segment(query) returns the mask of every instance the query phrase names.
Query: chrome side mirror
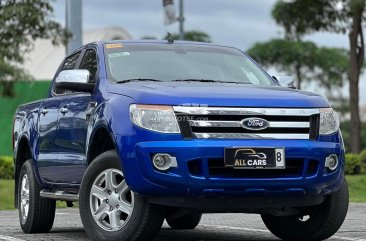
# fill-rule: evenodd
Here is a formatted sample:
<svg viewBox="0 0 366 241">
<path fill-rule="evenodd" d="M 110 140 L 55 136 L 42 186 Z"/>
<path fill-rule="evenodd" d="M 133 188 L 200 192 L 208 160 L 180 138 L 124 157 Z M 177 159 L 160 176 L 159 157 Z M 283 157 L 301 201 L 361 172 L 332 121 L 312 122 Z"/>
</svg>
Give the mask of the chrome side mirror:
<svg viewBox="0 0 366 241">
<path fill-rule="evenodd" d="M 274 79 L 282 86 L 294 89 L 296 89 L 294 82 L 294 81 L 293 77 L 289 76 L 281 76 L 275 75 L 271 77 Z"/>
<path fill-rule="evenodd" d="M 59 88 L 65 89 L 78 92 L 92 92 L 94 89 L 95 85 L 91 83 L 89 83 L 90 74 L 88 70 L 80 69 L 77 69 L 73 70 L 65 70 L 60 72 L 55 81 L 56 87 Z"/>
</svg>

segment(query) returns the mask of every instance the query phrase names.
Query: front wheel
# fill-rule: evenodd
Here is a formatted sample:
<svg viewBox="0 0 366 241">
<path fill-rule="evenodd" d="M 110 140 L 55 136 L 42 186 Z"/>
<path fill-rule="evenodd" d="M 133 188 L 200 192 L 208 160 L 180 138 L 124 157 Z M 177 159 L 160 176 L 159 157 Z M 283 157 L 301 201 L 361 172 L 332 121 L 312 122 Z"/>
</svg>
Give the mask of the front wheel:
<svg viewBox="0 0 366 241">
<path fill-rule="evenodd" d="M 80 192 L 79 203 L 80 213 L 83 225 L 89 236 L 95 240 L 127 241 L 142 240 L 151 240 L 159 232 L 163 222 L 165 214 L 164 209 L 158 206 L 148 203 L 146 199 L 135 193 L 130 189 L 126 182 L 120 167 L 120 162 L 117 154 L 114 150 L 105 152 L 94 159 L 88 168 L 82 182 Z"/>
<path fill-rule="evenodd" d="M 348 209 L 349 200 L 348 187 L 345 179 L 340 190 L 334 193 L 325 200 L 322 204 L 304 209 L 302 213 L 298 215 L 280 217 L 266 214 L 262 216 L 263 221 L 266 226 L 274 235 L 283 240 L 316 241 L 324 240 L 334 235 L 339 230 L 345 219 Z"/>
</svg>

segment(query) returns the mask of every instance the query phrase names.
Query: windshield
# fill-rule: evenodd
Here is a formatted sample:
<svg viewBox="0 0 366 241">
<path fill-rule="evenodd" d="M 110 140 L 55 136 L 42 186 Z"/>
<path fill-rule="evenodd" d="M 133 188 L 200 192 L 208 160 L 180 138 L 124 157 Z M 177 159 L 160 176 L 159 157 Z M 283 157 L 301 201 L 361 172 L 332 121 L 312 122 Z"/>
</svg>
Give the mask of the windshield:
<svg viewBox="0 0 366 241">
<path fill-rule="evenodd" d="M 147 44 L 119 44 L 106 44 L 106 59 L 109 78 L 114 82 L 124 83 L 132 80 L 137 81 L 145 80 L 148 81 L 191 81 L 214 82 L 232 82 L 245 84 L 266 85 L 273 85 L 274 83 L 269 76 L 245 55 L 239 50 L 231 48 L 201 45 L 183 44 L 155 44 L 151 43 Z"/>
</svg>

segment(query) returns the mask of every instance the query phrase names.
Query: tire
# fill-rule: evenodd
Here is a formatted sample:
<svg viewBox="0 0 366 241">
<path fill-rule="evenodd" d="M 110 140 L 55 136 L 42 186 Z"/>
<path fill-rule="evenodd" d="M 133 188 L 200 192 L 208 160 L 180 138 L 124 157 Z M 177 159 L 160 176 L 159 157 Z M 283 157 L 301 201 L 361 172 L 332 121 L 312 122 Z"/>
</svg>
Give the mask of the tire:
<svg viewBox="0 0 366 241">
<path fill-rule="evenodd" d="M 157 235 L 161 228 L 165 217 L 165 213 L 162 207 L 148 203 L 146 199 L 137 194 L 133 193 L 124 181 L 123 174 L 121 170 L 119 157 L 115 151 L 111 150 L 103 153 L 94 159 L 87 169 L 81 185 L 79 200 L 79 206 L 81 218 L 84 227 L 89 236 L 94 240 L 122 241 L 126 240 L 131 241 L 140 240 L 151 240 Z M 113 180 L 107 184 L 106 180 Z"/>
<path fill-rule="evenodd" d="M 200 223 L 202 216 L 202 214 L 200 213 L 193 213 L 178 217 L 167 217 L 166 220 L 168 224 L 172 229 L 179 230 L 190 230 L 196 228 L 199 223 Z"/>
<path fill-rule="evenodd" d="M 277 237 L 283 240 L 314 241 L 318 241 L 327 239 L 335 234 L 339 230 L 345 219 L 348 210 L 349 200 L 348 187 L 345 179 L 340 190 L 339 190 L 328 197 L 322 204 L 312 207 L 306 209 L 301 215 L 280 217 L 278 216 L 266 215 L 262 215 L 262 219 L 267 228 Z M 306 220 L 302 221 L 301 219 L 307 216 L 310 217 Z"/>
<path fill-rule="evenodd" d="M 41 188 L 37 181 L 33 171 L 32 164 L 32 160 L 30 159 L 25 162 L 22 167 L 20 172 L 17 191 L 18 193 L 18 202 L 17 204 L 21 229 L 26 233 L 45 233 L 50 231 L 53 225 L 55 214 L 56 205 L 56 201 L 49 199 L 41 198 L 40 195 Z"/>
</svg>

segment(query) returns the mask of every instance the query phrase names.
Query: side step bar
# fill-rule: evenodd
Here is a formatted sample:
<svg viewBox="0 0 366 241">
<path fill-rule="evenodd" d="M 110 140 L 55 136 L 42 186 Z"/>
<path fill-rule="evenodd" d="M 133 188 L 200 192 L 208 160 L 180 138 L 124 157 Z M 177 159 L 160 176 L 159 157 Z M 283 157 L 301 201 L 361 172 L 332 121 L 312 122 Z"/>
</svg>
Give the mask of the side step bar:
<svg viewBox="0 0 366 241">
<path fill-rule="evenodd" d="M 52 199 L 66 201 L 75 202 L 79 200 L 79 195 L 77 194 L 70 193 L 63 191 L 59 191 L 53 192 L 49 190 L 41 190 L 40 192 L 40 196 L 43 198 L 47 198 Z"/>
</svg>

